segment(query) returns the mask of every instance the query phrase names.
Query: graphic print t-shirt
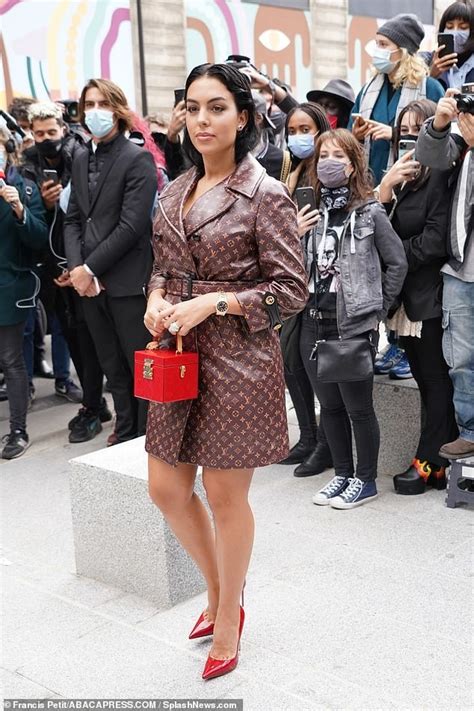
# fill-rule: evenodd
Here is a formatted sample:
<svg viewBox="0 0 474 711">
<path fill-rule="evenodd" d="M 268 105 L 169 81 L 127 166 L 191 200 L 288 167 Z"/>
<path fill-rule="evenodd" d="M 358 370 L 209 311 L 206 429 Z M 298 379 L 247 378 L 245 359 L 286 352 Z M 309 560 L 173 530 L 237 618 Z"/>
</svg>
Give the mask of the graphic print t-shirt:
<svg viewBox="0 0 474 711">
<path fill-rule="evenodd" d="M 317 309 L 325 311 L 336 311 L 336 296 L 339 286 L 340 272 L 338 259 L 340 242 L 344 227 L 344 223 L 348 213 L 344 210 L 330 210 L 328 223 L 324 243 L 319 245 L 317 259 L 318 279 L 316 287 L 316 295 Z"/>
</svg>

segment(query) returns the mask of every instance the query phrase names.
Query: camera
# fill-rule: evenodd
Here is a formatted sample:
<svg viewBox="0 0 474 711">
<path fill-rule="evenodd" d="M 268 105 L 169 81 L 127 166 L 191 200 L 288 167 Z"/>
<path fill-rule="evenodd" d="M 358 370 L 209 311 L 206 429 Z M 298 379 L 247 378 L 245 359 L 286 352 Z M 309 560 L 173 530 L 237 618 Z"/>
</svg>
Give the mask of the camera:
<svg viewBox="0 0 474 711">
<path fill-rule="evenodd" d="M 77 101 L 69 99 L 61 100 L 61 103 L 65 106 L 64 120 L 68 123 L 77 123 L 79 120 L 79 105 Z"/>
<path fill-rule="evenodd" d="M 459 112 L 466 113 L 474 115 L 474 83 L 470 83 L 462 85 L 462 93 L 455 96 L 456 105 Z"/>
</svg>

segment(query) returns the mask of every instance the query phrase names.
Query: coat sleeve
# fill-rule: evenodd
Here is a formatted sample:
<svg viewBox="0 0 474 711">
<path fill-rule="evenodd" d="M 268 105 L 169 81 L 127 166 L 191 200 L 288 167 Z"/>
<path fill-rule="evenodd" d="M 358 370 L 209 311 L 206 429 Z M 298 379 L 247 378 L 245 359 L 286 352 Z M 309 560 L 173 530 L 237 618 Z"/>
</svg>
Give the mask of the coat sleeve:
<svg viewBox="0 0 474 711">
<path fill-rule="evenodd" d="M 156 168 L 151 154 L 144 149 L 134 159 L 128 168 L 125 187 L 120 208 L 119 222 L 109 235 L 99 243 L 97 247 L 87 256 L 87 265 L 98 278 L 117 263 L 135 244 L 139 239 L 151 229 L 151 215 L 157 188 L 157 179 Z"/>
<path fill-rule="evenodd" d="M 25 218 L 23 223 L 15 219 L 15 226 L 17 234 L 23 245 L 33 251 L 39 251 L 46 247 L 48 240 L 48 228 L 45 217 L 45 211 L 40 194 L 36 185 L 31 185 L 32 192 L 27 204 L 24 208 L 25 212 Z"/>
<path fill-rule="evenodd" d="M 385 270 L 383 276 L 382 290 L 383 296 L 383 312 L 378 314 L 380 320 L 384 318 L 394 301 L 401 291 L 408 269 L 407 261 L 402 243 L 399 237 L 393 228 L 382 205 L 375 204 L 373 210 L 373 215 L 375 223 L 375 245 L 379 254 Z"/>
<path fill-rule="evenodd" d="M 284 320 L 297 313 L 305 307 L 309 296 L 302 248 L 298 234 L 296 216 L 296 207 L 282 184 L 267 178 L 263 183 L 262 194 L 257 210 L 255 225 L 255 236 L 260 270 L 263 281 L 256 287 L 235 294 L 241 307 L 250 332 L 266 329 L 270 326 L 270 318 L 264 303 L 264 293 L 269 292 L 275 296 L 281 317 Z"/>
<path fill-rule="evenodd" d="M 432 261 L 448 256 L 447 251 L 447 238 L 450 207 L 448 181 L 449 173 L 439 171 L 431 172 L 430 180 L 426 188 L 429 192 L 428 208 L 426 212 L 423 231 L 402 242 L 408 262 L 408 271 L 413 272 Z M 400 211 L 403 215 L 403 204 Z"/>
<path fill-rule="evenodd" d="M 64 222 L 64 237 L 65 253 L 69 271 L 83 264 L 83 260 L 81 248 L 82 225 L 80 211 L 78 206 L 74 178 L 74 174 L 71 183 L 71 192 L 66 215 Z"/>
<path fill-rule="evenodd" d="M 416 159 L 424 165 L 440 170 L 445 170 L 452 169 L 461 156 L 466 145 L 461 137 L 452 134 L 450 125 L 442 131 L 438 131 L 433 128 L 433 119 L 429 119 L 422 127 L 416 144 L 415 155 Z"/>
</svg>

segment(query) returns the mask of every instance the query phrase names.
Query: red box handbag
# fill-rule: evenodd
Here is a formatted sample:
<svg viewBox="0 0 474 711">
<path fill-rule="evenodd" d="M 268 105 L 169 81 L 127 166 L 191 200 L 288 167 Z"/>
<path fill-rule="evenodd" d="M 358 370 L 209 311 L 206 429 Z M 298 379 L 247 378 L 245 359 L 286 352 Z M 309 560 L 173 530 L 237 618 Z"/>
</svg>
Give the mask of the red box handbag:
<svg viewBox="0 0 474 711">
<path fill-rule="evenodd" d="M 160 349 L 156 341 L 151 342 L 147 345 L 145 350 L 135 351 L 134 395 L 139 398 L 162 403 L 193 399 L 198 396 L 198 352 L 182 352 L 182 338 L 178 333 L 176 350 L 166 349 Z"/>
</svg>

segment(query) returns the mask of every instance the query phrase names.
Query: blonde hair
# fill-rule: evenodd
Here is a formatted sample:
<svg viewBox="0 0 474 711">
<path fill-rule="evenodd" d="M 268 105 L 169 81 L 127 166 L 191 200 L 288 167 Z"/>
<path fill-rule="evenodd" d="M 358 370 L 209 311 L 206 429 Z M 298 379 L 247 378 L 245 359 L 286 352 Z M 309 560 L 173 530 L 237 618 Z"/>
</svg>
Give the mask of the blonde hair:
<svg viewBox="0 0 474 711">
<path fill-rule="evenodd" d="M 395 89 L 399 89 L 405 82 L 416 87 L 421 83 L 423 79 L 429 75 L 429 70 L 425 61 L 417 55 L 410 54 L 406 48 L 399 48 L 402 53 L 402 57 L 395 72 L 391 82 Z"/>
<path fill-rule="evenodd" d="M 28 112 L 28 118 L 31 127 L 35 120 L 41 121 L 53 118 L 62 126 L 63 124 L 63 114 L 61 108 L 56 104 L 52 102 L 38 102 L 30 105 Z"/>
<path fill-rule="evenodd" d="M 19 161 L 18 160 L 17 145 L 15 140 L 11 133 L 7 129 L 0 125 L 0 145 L 4 146 L 9 140 L 13 140 L 15 147 L 15 152 L 7 152 L 7 165 L 17 165 Z"/>
</svg>

